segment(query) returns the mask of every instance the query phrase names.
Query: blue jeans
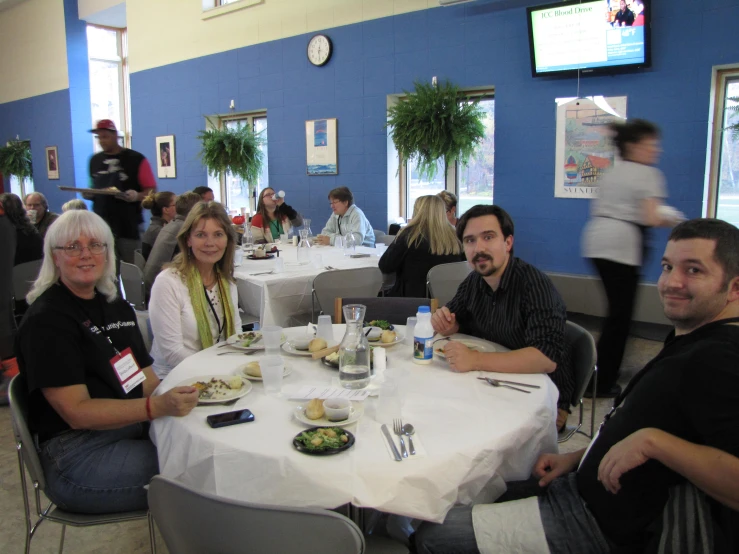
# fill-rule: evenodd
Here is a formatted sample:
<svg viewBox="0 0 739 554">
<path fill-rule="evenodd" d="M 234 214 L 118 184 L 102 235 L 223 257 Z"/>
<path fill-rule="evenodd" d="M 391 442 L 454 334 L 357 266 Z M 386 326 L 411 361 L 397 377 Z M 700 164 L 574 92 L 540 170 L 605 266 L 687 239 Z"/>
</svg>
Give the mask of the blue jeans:
<svg viewBox="0 0 739 554">
<path fill-rule="evenodd" d="M 157 450 L 148 437 L 148 425 L 138 423 L 118 429 L 101 431 L 85 430 L 68 430 L 40 444 L 40 458 L 47 484 L 44 492 L 54 504 L 67 511 L 82 513 L 112 513 L 148 509 L 147 491 L 144 487 L 159 472 Z"/>
<path fill-rule="evenodd" d="M 575 472 L 554 480 L 547 488 L 541 488 L 535 480 L 508 483 L 508 491 L 496 501 L 503 502 L 537 496 L 540 514 L 550 554 L 568 554 L 574 552 L 587 552 L 591 554 L 606 554 L 610 552 L 611 546 L 600 530 L 594 518 L 585 505 L 577 490 Z M 417 554 L 479 554 L 472 521 L 472 506 L 458 506 L 449 511 L 443 524 L 423 523 L 411 539 L 415 545 Z"/>
</svg>

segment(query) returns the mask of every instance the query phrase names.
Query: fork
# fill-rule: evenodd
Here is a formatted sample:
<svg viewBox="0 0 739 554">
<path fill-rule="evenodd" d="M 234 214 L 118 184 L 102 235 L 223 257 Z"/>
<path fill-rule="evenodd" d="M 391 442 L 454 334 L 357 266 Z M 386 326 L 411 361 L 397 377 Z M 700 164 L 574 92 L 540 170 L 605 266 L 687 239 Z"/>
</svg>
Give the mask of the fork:
<svg viewBox="0 0 739 554">
<path fill-rule="evenodd" d="M 235 354 L 244 355 L 248 356 L 253 354 L 260 350 L 261 349 L 251 349 L 253 350 L 243 351 L 229 351 L 218 353 L 217 356 L 225 355 L 228 354 Z"/>
<path fill-rule="evenodd" d="M 525 393 L 530 393 L 530 391 L 509 385 L 501 383 L 500 381 L 486 377 L 484 380 L 494 387 L 503 387 Z"/>
<path fill-rule="evenodd" d="M 338 269 L 331 266 L 325 266 L 325 269 L 328 270 L 335 270 Z"/>
<path fill-rule="evenodd" d="M 406 448 L 405 443 L 403 438 L 402 421 L 401 419 L 393 419 L 393 429 L 394 433 L 398 436 L 400 440 L 401 450 L 402 457 L 408 458 L 408 452 Z"/>
<path fill-rule="evenodd" d="M 274 270 L 270 270 L 272 271 L 253 273 L 251 273 L 250 276 L 268 275 L 274 273 Z"/>
</svg>

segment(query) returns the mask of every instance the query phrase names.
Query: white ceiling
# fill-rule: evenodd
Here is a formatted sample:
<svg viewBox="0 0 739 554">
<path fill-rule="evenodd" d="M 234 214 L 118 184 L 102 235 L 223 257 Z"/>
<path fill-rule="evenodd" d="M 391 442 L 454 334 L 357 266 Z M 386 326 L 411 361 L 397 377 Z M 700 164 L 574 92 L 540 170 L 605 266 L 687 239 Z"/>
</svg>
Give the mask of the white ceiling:
<svg viewBox="0 0 739 554">
<path fill-rule="evenodd" d="M 126 28 L 126 4 L 124 0 L 122 2 L 105 9 L 88 14 L 82 18 L 88 23 L 112 27 L 122 28 Z"/>
</svg>

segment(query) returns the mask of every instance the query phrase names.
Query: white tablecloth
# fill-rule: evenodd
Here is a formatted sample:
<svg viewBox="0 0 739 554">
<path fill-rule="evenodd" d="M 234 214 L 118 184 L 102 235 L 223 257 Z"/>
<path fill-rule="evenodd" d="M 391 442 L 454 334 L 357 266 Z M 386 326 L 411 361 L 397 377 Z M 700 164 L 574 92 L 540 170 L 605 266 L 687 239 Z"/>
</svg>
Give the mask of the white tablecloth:
<svg viewBox="0 0 739 554">
<path fill-rule="evenodd" d="M 527 479 L 540 452 L 557 452 L 554 424 L 558 391 L 546 375 L 516 375 L 513 380 L 542 386 L 527 394 L 503 388 L 495 388 L 475 378 L 482 372 L 452 373 L 445 362 L 437 359 L 430 365 L 414 365 L 411 345 L 399 344 L 387 349 L 388 361 L 384 377 L 399 384 L 403 420 L 414 424 L 427 455 L 397 462 L 390 458 L 379 428 L 383 422 L 392 426 L 391 416 L 379 412 L 388 404 L 380 398 L 367 398 L 363 418 L 346 428 L 357 436 L 354 447 L 334 456 L 318 457 L 302 454 L 293 448 L 291 439 L 306 427 L 291 415 L 298 402 L 288 400 L 285 392 L 310 384 L 329 385 L 338 373 L 310 358 L 285 356 L 293 371 L 283 382 L 283 399 L 264 395 L 261 382 L 255 382 L 253 390 L 233 406 L 198 407 L 185 418 L 163 417 L 153 422 L 151 436 L 157 446 L 161 474 L 178 479 L 199 490 L 234 499 L 285 506 L 332 508 L 348 503 L 440 523 L 452 505 L 494 500 L 493 488 L 504 480 Z M 189 378 L 202 375 L 230 373 L 254 358 L 236 355 L 216 356 L 215 346 L 183 361 L 165 379 L 159 389 L 167 390 Z M 255 422 L 212 430 L 205 422 L 206 415 L 249 407 L 255 415 Z M 343 337 L 344 325 L 334 325 L 335 339 Z M 297 331 L 289 328 L 287 336 Z"/>
<path fill-rule="evenodd" d="M 275 260 L 250 260 L 245 257 L 241 265 L 235 269 L 240 306 L 249 314 L 259 315 L 261 325 L 277 325 L 286 326 L 310 321 L 312 284 L 314 278 L 320 273 L 327 271 L 324 266 L 331 266 L 338 269 L 350 269 L 366 267 L 377 267 L 384 249 L 364 247 L 357 247 L 356 252 L 371 254 L 366 258 L 351 258 L 344 255 L 341 248 L 314 246 L 310 250 L 322 258 L 320 267 L 314 267 L 313 263 L 301 266 L 297 262 L 297 248 L 293 246 L 280 246 L 280 256 L 284 259 L 285 271 L 279 274 L 261 275 L 252 275 L 253 273 L 266 272 L 274 269 Z M 334 306 L 330 306 L 331 314 Z"/>
</svg>

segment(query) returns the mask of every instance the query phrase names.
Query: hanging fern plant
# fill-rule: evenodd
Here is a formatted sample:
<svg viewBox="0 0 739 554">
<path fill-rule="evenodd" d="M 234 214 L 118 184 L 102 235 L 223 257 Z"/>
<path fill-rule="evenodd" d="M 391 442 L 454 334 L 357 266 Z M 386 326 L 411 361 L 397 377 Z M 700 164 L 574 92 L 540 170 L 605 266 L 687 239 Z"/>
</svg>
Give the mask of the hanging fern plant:
<svg viewBox="0 0 739 554">
<path fill-rule="evenodd" d="M 202 142 L 201 159 L 207 168 L 210 175 L 217 177 L 228 172 L 248 182 L 251 188 L 255 187 L 263 166 L 263 153 L 260 147 L 264 141 L 259 133 L 255 134 L 246 124 L 234 129 L 224 127 L 207 130 L 200 133 L 197 138 Z"/>
<path fill-rule="evenodd" d="M 32 176 L 32 158 L 30 145 L 30 141 L 16 140 L 18 141 L 11 141 L 4 147 L 0 147 L 0 173 L 7 176 L 13 175 L 21 181 Z"/>
<path fill-rule="evenodd" d="M 406 92 L 407 98 L 388 110 L 388 126 L 393 141 L 401 157 L 406 160 L 416 158 L 419 177 L 432 180 L 437 172 L 437 161 L 442 158 L 446 167 L 455 161 L 460 161 L 465 166 L 484 138 L 484 112 L 478 105 L 479 100 L 473 100 L 461 94 L 457 86 L 448 81 L 440 85 L 432 85 L 416 81 L 414 93 Z"/>
<path fill-rule="evenodd" d="M 732 119 L 735 121 L 727 126 L 725 129 L 730 131 L 733 139 L 739 138 L 739 121 L 737 121 L 737 116 L 739 116 L 739 97 L 730 97 L 726 99 L 730 101 L 735 104 L 726 108 L 728 115 L 727 122 Z"/>
</svg>

